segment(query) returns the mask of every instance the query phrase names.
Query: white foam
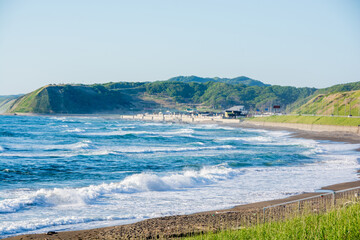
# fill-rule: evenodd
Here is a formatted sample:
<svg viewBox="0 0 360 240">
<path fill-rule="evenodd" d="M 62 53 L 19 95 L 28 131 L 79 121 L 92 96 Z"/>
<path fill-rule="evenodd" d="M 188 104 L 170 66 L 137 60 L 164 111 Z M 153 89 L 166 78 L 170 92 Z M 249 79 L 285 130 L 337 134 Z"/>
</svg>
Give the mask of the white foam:
<svg viewBox="0 0 360 240">
<path fill-rule="evenodd" d="M 83 134 L 85 135 L 98 136 L 122 136 L 130 134 L 135 134 L 133 135 L 140 134 L 147 134 L 150 132 L 142 131 L 129 131 L 117 130 L 119 131 L 105 132 L 88 133 Z"/>
<path fill-rule="evenodd" d="M 194 130 L 189 128 L 184 128 L 182 129 L 173 131 L 159 132 L 152 132 L 152 134 L 167 135 L 175 135 L 190 134 L 194 133 Z"/>
<path fill-rule="evenodd" d="M 214 124 L 201 124 L 199 125 L 193 126 L 193 128 L 197 129 L 201 128 L 199 129 L 212 129 L 217 130 L 215 129 L 229 130 L 233 131 L 234 130 L 241 130 L 238 128 L 236 128 L 225 126 Z"/>
<path fill-rule="evenodd" d="M 159 152 L 157 153 L 164 152 L 186 152 L 195 151 L 214 150 L 229 149 L 233 149 L 236 147 L 229 145 L 222 145 L 220 146 L 197 147 L 176 147 L 178 146 L 170 147 L 123 147 L 119 147 L 113 150 L 119 153 L 152 153 Z"/>
<path fill-rule="evenodd" d="M 87 223 L 97 221 L 109 221 L 118 220 L 119 218 L 114 216 L 104 217 L 98 217 L 92 218 L 86 217 L 70 216 L 65 217 L 59 217 L 54 219 L 52 218 L 40 218 L 26 221 L 12 222 L 7 222 L 3 223 L 0 227 L 0 235 L 6 235 L 20 233 L 26 231 L 31 231 L 35 230 L 49 227 L 53 226 L 66 225 L 71 225 L 83 223 Z M 130 215 L 128 219 L 133 219 Z"/>
<path fill-rule="evenodd" d="M 235 169 L 222 165 L 204 167 L 199 170 L 190 169 L 176 172 L 144 172 L 139 174 L 129 171 L 130 176 L 116 182 L 99 184 L 76 188 L 28 189 L 16 189 L 0 191 L 0 216 L 3 218 L 0 225 L 0 236 L 48 231 L 57 230 L 75 230 L 100 227 L 106 225 L 124 224 L 149 217 L 183 214 L 233 207 L 235 205 L 284 197 L 306 191 L 310 191 L 323 186 L 357 179 L 356 170 L 359 166 L 358 154 L 351 151 L 360 145 L 337 144 L 311 140 L 289 138 L 286 132 L 274 133 L 263 130 L 238 129 L 225 133 L 201 130 L 202 126 L 186 126 L 181 130 L 178 125 L 170 126 L 169 132 L 161 132 L 158 127 L 145 131 L 138 131 L 126 124 L 111 122 L 111 130 L 109 124 L 104 128 L 112 134 L 144 134 L 148 136 L 162 136 L 166 137 L 187 136 L 196 133 L 197 138 L 219 141 L 218 146 L 208 145 L 211 141 L 197 142 L 187 142 L 173 146 L 166 144 L 162 145 L 130 146 L 110 144 L 103 146 L 99 143 L 93 144 L 89 141 L 81 141 L 70 144 L 44 145 L 36 146 L 40 151 L 8 151 L 0 152 L 0 156 L 12 155 L 40 156 L 58 156 L 128 154 L 139 153 L 140 157 L 148 153 L 156 153 L 150 156 L 163 154 L 170 157 L 176 155 L 186 156 L 193 154 L 199 157 L 203 154 L 215 156 L 225 153 L 243 153 L 250 150 L 239 149 L 220 141 L 241 141 L 257 145 L 299 145 L 314 162 L 283 167 L 254 167 Z M 112 171 L 112 174 L 123 174 L 123 171 Z M 8 166 L 3 172 L 13 171 Z M 217 126 L 205 127 L 216 130 Z M 64 151 L 41 151 L 54 149 Z M 75 128 L 69 123 L 71 129 Z M 92 128 L 97 131 L 102 129 Z M 250 132 L 262 132 L 258 134 Z M 108 218 L 103 216 L 114 216 Z"/>
<path fill-rule="evenodd" d="M 61 144 L 55 145 L 43 145 L 37 146 L 37 148 L 47 150 L 58 150 L 56 149 L 63 150 L 72 150 L 88 148 L 91 141 L 89 140 L 83 140 L 83 141 L 71 144 L 67 144 L 59 145 Z"/>
<path fill-rule="evenodd" d="M 118 154 L 116 153 L 118 152 L 107 149 L 94 150 L 80 149 L 80 151 L 62 152 L 50 152 L 30 153 L 25 152 L 19 153 L 0 153 L 0 156 L 9 157 L 70 157 L 82 155 L 85 156 L 99 156 L 113 154 Z"/>
<path fill-rule="evenodd" d="M 191 152 L 211 150 L 231 149 L 235 149 L 235 147 L 230 145 L 213 146 L 205 147 L 200 146 L 198 147 L 180 147 L 176 146 L 172 147 L 140 147 L 142 146 L 134 147 L 111 147 L 103 149 L 91 149 L 89 145 L 90 144 L 85 141 L 73 144 L 65 145 L 46 145 L 38 148 L 45 150 L 70 150 L 72 151 L 40 152 L 35 153 L 31 152 L 0 152 L 0 156 L 9 157 L 69 157 L 82 155 L 85 156 L 97 156 L 113 154 L 123 154 L 146 153 L 162 153 Z"/>
<path fill-rule="evenodd" d="M 0 152 L 3 151 L 4 151 L 4 149 L 1 145 L 0 147 Z"/>
<path fill-rule="evenodd" d="M 23 192 L 23 196 L 12 199 L 7 199 L 0 201 L 0 213 L 4 213 L 15 212 L 31 206 L 53 207 L 54 206 L 80 206 L 90 204 L 97 199 L 105 195 L 116 193 L 130 193 L 152 191 L 169 191 L 202 186 L 229 179 L 236 175 L 243 174 L 243 170 L 236 170 L 220 165 L 219 166 L 205 167 L 199 171 L 190 170 L 180 173 L 176 173 L 160 176 L 153 173 L 148 173 L 134 174 L 127 177 L 122 181 L 117 183 L 113 183 L 96 185 L 80 188 L 65 188 L 43 189 L 33 192 Z"/>
<path fill-rule="evenodd" d="M 64 131 L 66 132 L 84 132 L 85 130 L 77 128 L 73 128 L 75 129 L 70 129 Z"/>
<path fill-rule="evenodd" d="M 86 133 L 83 135 L 102 136 L 121 136 L 130 134 L 137 135 L 143 134 L 152 135 L 157 135 L 164 136 L 175 135 L 173 136 L 180 135 L 195 133 L 193 129 L 183 129 L 172 131 L 159 132 L 153 131 L 125 131 L 121 129 L 120 129 L 116 131 L 106 132 Z"/>
</svg>

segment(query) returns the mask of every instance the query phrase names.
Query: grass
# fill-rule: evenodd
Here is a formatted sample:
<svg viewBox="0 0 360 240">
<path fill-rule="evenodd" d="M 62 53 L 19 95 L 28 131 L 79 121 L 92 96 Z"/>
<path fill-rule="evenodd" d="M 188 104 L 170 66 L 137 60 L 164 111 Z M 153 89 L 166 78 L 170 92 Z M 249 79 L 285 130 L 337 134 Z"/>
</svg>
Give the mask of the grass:
<svg viewBox="0 0 360 240">
<path fill-rule="evenodd" d="M 215 233 L 212 232 L 191 237 L 183 238 L 184 239 L 192 240 L 223 239 L 294 239 L 360 239 L 360 203 L 354 203 L 352 205 L 340 208 L 334 209 L 327 213 L 321 214 L 308 214 L 303 216 L 299 216 L 286 221 L 275 222 L 260 224 L 250 227 L 237 230 L 226 230 Z"/>
<path fill-rule="evenodd" d="M 294 113 L 301 114 L 306 114 L 329 115 L 339 115 L 348 116 L 346 115 L 360 116 L 360 90 L 355 91 L 341 92 L 336 93 L 324 94 L 319 94 L 297 109 L 296 109 Z"/>
<path fill-rule="evenodd" d="M 360 125 L 360 118 L 342 117 L 320 116 L 307 116 L 295 115 L 297 116 L 291 115 L 273 115 L 275 116 L 261 117 L 254 118 L 247 120 L 249 121 L 264 122 L 270 122 L 291 123 L 313 124 L 326 125 L 350 126 L 356 126 Z"/>
</svg>

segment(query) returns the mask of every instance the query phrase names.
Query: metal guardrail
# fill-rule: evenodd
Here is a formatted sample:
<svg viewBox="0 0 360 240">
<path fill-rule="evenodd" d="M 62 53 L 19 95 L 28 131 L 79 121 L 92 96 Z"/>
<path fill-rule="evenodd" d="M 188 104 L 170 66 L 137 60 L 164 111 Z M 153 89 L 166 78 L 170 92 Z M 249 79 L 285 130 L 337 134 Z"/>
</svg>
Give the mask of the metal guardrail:
<svg viewBox="0 0 360 240">
<path fill-rule="evenodd" d="M 281 114 L 274 114 L 270 115 L 262 114 L 256 115 L 256 114 L 254 115 L 255 117 L 260 116 L 269 116 L 276 115 L 293 116 L 309 116 L 326 117 L 333 117 L 350 118 L 360 118 L 360 116 L 355 115 L 357 116 L 351 115 L 353 116 L 345 115 L 330 115 L 314 114 L 298 114 L 288 113 L 285 113 Z"/>
<path fill-rule="evenodd" d="M 321 194 L 313 196 L 295 200 L 290 201 L 272 205 L 263 208 L 263 222 L 265 222 L 266 212 L 267 209 L 273 208 L 281 206 L 285 206 L 291 204 L 298 203 L 298 208 L 300 211 L 300 206 L 301 202 L 310 200 L 318 198 L 324 198 L 325 196 L 332 195 L 332 203 L 334 207 L 336 204 L 336 194 L 347 192 L 359 189 L 360 191 L 360 185 L 359 187 L 355 187 L 341 190 L 336 191 L 332 190 L 328 190 L 322 189 L 316 191 L 315 193 L 319 193 L 324 192 L 324 194 Z M 359 197 L 360 195 L 356 193 L 356 197 Z"/>
</svg>

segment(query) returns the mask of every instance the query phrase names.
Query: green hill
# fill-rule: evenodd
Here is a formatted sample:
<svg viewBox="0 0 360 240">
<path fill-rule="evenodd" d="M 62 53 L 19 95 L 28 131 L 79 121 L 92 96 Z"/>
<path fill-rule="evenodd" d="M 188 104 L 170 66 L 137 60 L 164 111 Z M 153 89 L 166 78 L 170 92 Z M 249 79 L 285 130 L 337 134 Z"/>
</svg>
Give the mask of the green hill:
<svg viewBox="0 0 360 240">
<path fill-rule="evenodd" d="M 249 78 L 245 76 L 242 76 L 234 78 L 221 78 L 217 77 L 211 78 L 205 78 L 194 76 L 176 76 L 178 77 L 170 78 L 168 81 L 182 82 L 187 83 L 194 82 L 198 83 L 215 82 L 220 82 L 230 84 L 243 84 L 249 86 L 271 86 L 268 84 L 264 84 L 263 82 Z"/>
<path fill-rule="evenodd" d="M 249 108 L 268 106 L 271 103 L 284 104 L 291 103 L 312 94 L 317 89 L 274 86 L 247 86 L 243 84 L 231 84 L 220 82 L 211 82 L 202 83 L 190 82 L 162 81 L 164 82 L 142 83 L 128 83 L 124 82 L 89 85 L 49 85 L 41 88 L 18 99 L 8 111 L 13 112 L 50 113 L 84 113 L 119 112 L 157 109 L 161 106 L 162 108 L 179 109 L 193 108 L 195 106 L 200 109 L 211 109 L 219 111 L 232 106 L 241 104 Z"/>
<path fill-rule="evenodd" d="M 110 91 L 101 85 L 96 86 L 76 85 L 48 85 L 24 96 L 18 99 L 10 109 L 10 112 L 21 112 L 44 113 L 83 113 L 106 112 L 112 112 L 132 107 L 131 101 L 120 92 L 114 91 Z"/>
<path fill-rule="evenodd" d="M 307 102 L 294 111 L 294 113 L 301 114 L 305 114 L 328 115 L 345 115 L 360 116 L 360 89 L 355 91 L 340 92 L 324 94 L 319 94 L 312 98 Z"/>
<path fill-rule="evenodd" d="M 341 92 L 351 91 L 360 90 L 360 81 L 356 82 L 355 82 L 343 84 L 338 84 L 327 88 L 321 89 L 320 89 L 315 93 L 318 94 L 325 94 Z"/>
<path fill-rule="evenodd" d="M 18 98 L 24 95 L 21 94 L 19 95 L 4 95 L 0 96 L 0 114 L 3 113 L 7 112 L 12 105 L 13 105 L 17 98 Z"/>
<path fill-rule="evenodd" d="M 318 112 L 313 109 L 306 107 L 309 109 L 305 110 L 304 108 L 300 109 L 306 103 L 309 107 L 311 102 L 314 102 L 313 98 L 316 98 L 321 95 L 326 95 L 345 92 L 349 91 L 353 91 L 360 90 L 360 80 L 359 82 L 355 82 L 335 85 L 327 88 L 319 89 L 312 94 L 307 97 L 301 98 L 288 106 L 287 112 L 299 113 L 308 114 L 315 114 Z"/>
<path fill-rule="evenodd" d="M 242 83 L 230 83 L 211 81 L 207 81 L 203 83 L 191 81 L 185 76 L 187 80 L 179 81 L 172 80 L 168 81 L 148 82 L 112 82 L 103 84 L 83 85 L 48 85 L 19 98 L 11 106 L 8 112 L 53 113 L 88 114 L 93 113 L 120 113 L 138 111 L 146 111 L 157 110 L 166 108 L 183 110 L 189 108 L 196 108 L 200 110 L 207 110 L 220 111 L 235 105 L 245 105 L 246 109 L 254 110 L 258 109 L 264 110 L 275 104 L 281 105 L 283 110 L 286 105 L 295 112 L 304 113 L 331 114 L 335 110 L 339 109 L 339 113 L 345 112 L 345 108 L 340 103 L 338 108 L 334 99 L 353 99 L 351 105 L 358 109 L 359 96 L 355 92 L 348 95 L 344 93 L 332 96 L 339 93 L 315 94 L 321 91 L 328 92 L 344 89 L 356 89 L 359 84 L 355 83 L 320 90 L 313 88 L 302 88 L 278 86 L 257 85 L 249 86 Z M 324 108 L 324 102 L 328 103 Z"/>
</svg>

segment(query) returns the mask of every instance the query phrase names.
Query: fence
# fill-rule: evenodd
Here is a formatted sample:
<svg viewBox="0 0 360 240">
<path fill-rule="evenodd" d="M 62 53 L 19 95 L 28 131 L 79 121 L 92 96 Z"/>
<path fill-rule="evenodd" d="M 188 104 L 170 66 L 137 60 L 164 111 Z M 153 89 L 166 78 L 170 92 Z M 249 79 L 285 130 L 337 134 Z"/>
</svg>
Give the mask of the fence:
<svg viewBox="0 0 360 240">
<path fill-rule="evenodd" d="M 286 202 L 273 205 L 269 206 L 263 208 L 263 222 L 283 219 L 293 214 L 297 214 L 305 212 L 325 212 L 330 209 L 335 207 L 336 205 L 340 205 L 349 203 L 349 201 L 358 201 L 360 196 L 360 187 L 355 187 L 342 190 L 335 191 L 331 190 L 319 190 L 318 193 L 323 193 L 318 195 Z"/>
</svg>

